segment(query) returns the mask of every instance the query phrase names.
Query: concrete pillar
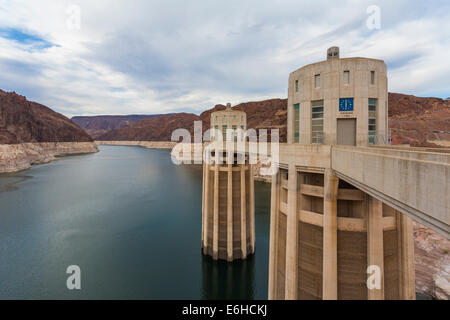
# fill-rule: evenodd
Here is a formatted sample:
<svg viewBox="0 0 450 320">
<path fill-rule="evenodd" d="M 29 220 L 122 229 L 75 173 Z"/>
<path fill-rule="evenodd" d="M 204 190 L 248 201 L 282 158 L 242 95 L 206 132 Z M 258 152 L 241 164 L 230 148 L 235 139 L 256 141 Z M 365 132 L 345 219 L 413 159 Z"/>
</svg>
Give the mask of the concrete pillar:
<svg viewBox="0 0 450 320">
<path fill-rule="evenodd" d="M 219 165 L 215 163 L 214 170 L 214 195 L 213 228 L 213 259 L 216 260 L 218 259 L 218 247 L 219 225 Z"/>
<path fill-rule="evenodd" d="M 205 187 L 204 212 L 204 243 L 203 250 L 204 254 L 207 254 L 208 240 L 208 223 L 209 203 L 209 196 L 208 198 L 209 192 L 209 166 L 206 162 L 205 164 L 205 168 L 204 183 Z"/>
<path fill-rule="evenodd" d="M 249 184 L 250 182 L 249 191 L 250 195 L 249 193 L 250 211 L 249 209 L 250 215 L 250 231 L 251 237 L 250 242 L 251 240 L 251 252 L 249 253 L 253 254 L 255 250 L 255 215 L 254 184 L 254 174 L 253 169 L 254 171 L 253 165 L 249 165 Z"/>
<path fill-rule="evenodd" d="M 382 202 L 370 196 L 369 199 L 369 208 L 367 220 L 367 249 L 368 267 L 373 266 L 377 266 L 380 272 L 379 275 L 380 276 L 381 288 L 368 289 L 368 300 L 384 300 L 384 261 L 383 238 L 383 207 Z"/>
<path fill-rule="evenodd" d="M 412 219 L 399 212 L 396 212 L 397 223 L 398 245 L 399 280 L 399 289 L 400 299 L 405 300 L 416 300 L 415 283 L 414 247 L 413 230 L 413 224 Z"/>
<path fill-rule="evenodd" d="M 202 230 L 201 239 L 202 243 L 202 247 L 205 247 L 204 237 L 205 223 L 205 202 L 206 198 L 205 191 L 205 181 L 203 181 L 202 186 Z M 203 177 L 205 177 L 205 173 L 206 163 L 204 162 L 202 166 L 203 173 Z"/>
<path fill-rule="evenodd" d="M 288 200 L 287 217 L 286 252 L 286 265 L 285 288 L 285 300 L 296 300 L 298 295 L 298 225 L 297 202 L 297 172 L 294 164 L 290 164 L 288 171 L 288 191 L 287 200 Z"/>
<path fill-rule="evenodd" d="M 324 176 L 324 201 L 323 224 L 323 300 L 337 300 L 338 296 L 337 258 L 337 199 L 339 179 L 336 177 L 331 169 L 326 169 Z"/>
<path fill-rule="evenodd" d="M 272 300 L 276 299 L 276 290 L 277 276 L 276 278 L 277 270 L 277 253 L 278 233 L 279 205 L 279 194 L 280 172 L 278 172 L 272 176 L 271 189 L 271 200 L 270 223 L 270 237 L 269 260 L 269 274 L 268 295 L 268 299 Z"/>
<path fill-rule="evenodd" d="M 240 169 L 241 179 L 241 243 L 242 259 L 245 259 L 247 256 L 247 233 L 246 226 L 247 222 L 246 215 L 246 197 L 245 170 L 245 164 L 241 164 L 243 165 L 240 165 L 241 171 Z"/>
<path fill-rule="evenodd" d="M 232 180 L 232 164 L 228 164 L 228 168 L 227 189 L 227 260 L 232 262 L 233 258 L 233 207 Z"/>
</svg>

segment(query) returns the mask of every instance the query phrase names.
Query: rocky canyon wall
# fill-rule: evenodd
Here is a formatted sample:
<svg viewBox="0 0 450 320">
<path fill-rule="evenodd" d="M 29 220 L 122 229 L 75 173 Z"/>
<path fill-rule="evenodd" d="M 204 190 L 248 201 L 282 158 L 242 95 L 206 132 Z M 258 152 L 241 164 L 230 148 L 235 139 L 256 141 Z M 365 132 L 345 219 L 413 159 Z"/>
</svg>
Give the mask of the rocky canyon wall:
<svg viewBox="0 0 450 320">
<path fill-rule="evenodd" d="M 93 153 L 98 151 L 96 144 L 92 142 L 48 142 L 46 143 L 32 143 L 10 144 L 0 144 L 0 173 L 13 172 L 28 169 L 33 165 L 47 163 L 54 160 L 59 156 Z"/>
</svg>

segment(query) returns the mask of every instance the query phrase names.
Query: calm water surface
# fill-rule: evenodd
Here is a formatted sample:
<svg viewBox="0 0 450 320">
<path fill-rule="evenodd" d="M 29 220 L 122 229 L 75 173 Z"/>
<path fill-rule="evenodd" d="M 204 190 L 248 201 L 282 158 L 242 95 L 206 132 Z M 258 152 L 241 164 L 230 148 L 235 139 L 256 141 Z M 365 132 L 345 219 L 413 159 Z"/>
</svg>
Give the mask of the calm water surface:
<svg viewBox="0 0 450 320">
<path fill-rule="evenodd" d="M 255 181 L 256 201 L 256 254 L 247 260 L 230 263 L 213 261 L 201 254 L 201 205 L 202 171 L 200 166 L 174 166 L 167 151 L 131 147 L 101 146 L 98 154 L 67 157 L 49 164 L 41 165 L 19 173 L 0 175 L 0 299 L 217 299 L 267 299 L 269 236 L 270 185 Z M 77 264 L 81 269 L 81 290 L 68 290 L 66 286 L 66 267 Z"/>
</svg>

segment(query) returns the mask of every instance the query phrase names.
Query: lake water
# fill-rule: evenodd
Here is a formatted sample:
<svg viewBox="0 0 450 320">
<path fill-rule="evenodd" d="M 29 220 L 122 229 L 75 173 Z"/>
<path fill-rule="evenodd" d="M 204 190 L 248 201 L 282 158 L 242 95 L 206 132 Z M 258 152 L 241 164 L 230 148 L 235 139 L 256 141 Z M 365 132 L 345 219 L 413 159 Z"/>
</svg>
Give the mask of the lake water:
<svg viewBox="0 0 450 320">
<path fill-rule="evenodd" d="M 171 162 L 168 150 L 151 150 L 137 147 L 101 146 L 98 154 L 66 157 L 51 163 L 37 166 L 22 172 L 10 174 L 0 174 L 0 299 L 267 299 L 269 236 L 270 185 L 255 181 L 255 196 L 256 254 L 247 260 L 230 263 L 213 261 L 201 254 L 201 206 L 202 172 L 201 166 L 176 166 Z M 68 290 L 66 286 L 68 265 L 78 265 L 81 269 L 81 290 Z"/>
</svg>

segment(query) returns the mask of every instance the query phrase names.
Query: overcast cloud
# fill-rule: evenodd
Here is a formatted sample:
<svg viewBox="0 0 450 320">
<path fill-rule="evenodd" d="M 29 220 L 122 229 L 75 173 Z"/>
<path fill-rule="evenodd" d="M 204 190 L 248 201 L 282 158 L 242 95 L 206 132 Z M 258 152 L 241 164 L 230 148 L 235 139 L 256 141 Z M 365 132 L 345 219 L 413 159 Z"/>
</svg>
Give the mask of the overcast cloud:
<svg viewBox="0 0 450 320">
<path fill-rule="evenodd" d="M 76 1 L 52 0 L 29 1 L 25 0 L 0 0 L 0 89 L 15 91 L 67 115 L 124 114 L 143 114 L 185 111 L 198 113 L 219 103 L 237 103 L 247 101 L 286 97 L 288 76 L 290 72 L 306 64 L 325 59 L 326 48 L 335 45 L 340 46 L 342 57 L 361 56 L 383 59 L 389 65 L 389 91 L 425 96 L 436 96 L 444 98 L 450 96 L 450 1 L 358 1 L 354 0 L 338 1 L 216 1 L 80 0 Z M 371 5 L 377 5 L 381 10 L 381 29 L 370 29 L 365 25 L 369 15 L 366 9 Z M 66 12 L 71 5 L 77 5 L 81 10 L 81 29 L 71 29 L 66 26 L 71 15 Z"/>
</svg>

